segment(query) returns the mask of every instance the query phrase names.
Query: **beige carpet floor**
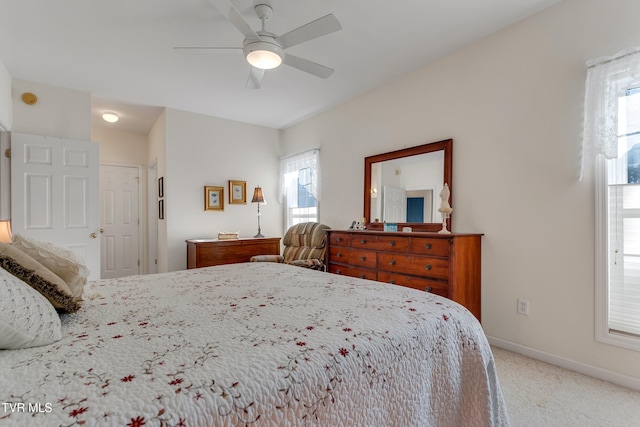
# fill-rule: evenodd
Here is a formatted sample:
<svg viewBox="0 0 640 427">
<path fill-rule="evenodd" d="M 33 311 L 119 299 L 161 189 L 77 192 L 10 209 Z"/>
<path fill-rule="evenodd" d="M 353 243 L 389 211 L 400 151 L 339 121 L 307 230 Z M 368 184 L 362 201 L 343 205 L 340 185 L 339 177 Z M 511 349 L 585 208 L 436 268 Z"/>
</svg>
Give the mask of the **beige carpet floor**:
<svg viewBox="0 0 640 427">
<path fill-rule="evenodd" d="M 587 427 L 640 427 L 640 391 L 632 390 L 545 363 L 496 347 L 492 347 L 502 391 L 508 409 L 512 427 L 570 427 L 574 426 Z"/>
</svg>

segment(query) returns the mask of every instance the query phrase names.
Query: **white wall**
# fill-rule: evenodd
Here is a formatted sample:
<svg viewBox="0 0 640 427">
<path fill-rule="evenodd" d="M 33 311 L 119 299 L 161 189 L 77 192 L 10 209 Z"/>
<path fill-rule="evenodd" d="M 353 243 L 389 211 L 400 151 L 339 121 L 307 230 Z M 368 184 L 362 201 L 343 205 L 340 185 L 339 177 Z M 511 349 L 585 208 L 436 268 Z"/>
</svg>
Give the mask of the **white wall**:
<svg viewBox="0 0 640 427">
<path fill-rule="evenodd" d="M 89 93 L 83 92 L 37 83 L 14 79 L 12 91 L 13 119 L 12 131 L 17 132 L 60 137 L 87 141 L 91 140 L 91 97 Z M 26 92 L 34 93 L 38 98 L 38 103 L 31 105 L 25 104 L 21 99 L 22 94 Z"/>
<path fill-rule="evenodd" d="M 94 126 L 92 129 L 92 141 L 100 143 L 100 161 L 104 162 L 119 163 L 133 165 L 141 165 L 146 169 L 148 162 L 148 138 L 146 134 L 136 132 L 124 131 L 111 128 Z"/>
<path fill-rule="evenodd" d="M 261 222 L 262 234 L 269 236 L 283 236 L 282 208 L 277 199 L 279 176 L 279 159 L 277 153 L 280 131 L 176 110 L 166 109 L 166 141 L 165 206 L 167 229 L 168 271 L 186 269 L 186 239 L 217 237 L 218 231 L 238 231 L 241 237 L 251 237 L 257 233 L 257 205 L 250 202 L 255 187 L 260 185 L 263 189 L 267 204 L 261 207 Z M 209 185 L 225 187 L 225 211 L 204 211 L 204 187 Z M 247 182 L 247 205 L 228 205 L 228 180 L 241 180 Z"/>
<path fill-rule="evenodd" d="M 7 130 L 11 130 L 13 118 L 13 111 L 11 94 L 12 78 L 4 63 L 0 60 L 0 128 Z"/>
<path fill-rule="evenodd" d="M 577 180 L 586 59 L 617 53 L 640 42 L 640 3 L 636 0 L 565 0 L 555 6 L 341 106 L 283 131 L 281 154 L 288 154 L 320 146 L 323 171 L 321 221 L 337 229 L 362 216 L 363 157 L 453 137 L 454 170 L 452 183 L 453 231 L 484 232 L 482 270 L 482 323 L 487 334 L 498 341 L 581 364 L 640 381 L 639 353 L 594 342 L 594 171 L 588 170 L 582 183 Z M 516 315 L 517 297 L 530 300 L 530 316 Z"/>
</svg>

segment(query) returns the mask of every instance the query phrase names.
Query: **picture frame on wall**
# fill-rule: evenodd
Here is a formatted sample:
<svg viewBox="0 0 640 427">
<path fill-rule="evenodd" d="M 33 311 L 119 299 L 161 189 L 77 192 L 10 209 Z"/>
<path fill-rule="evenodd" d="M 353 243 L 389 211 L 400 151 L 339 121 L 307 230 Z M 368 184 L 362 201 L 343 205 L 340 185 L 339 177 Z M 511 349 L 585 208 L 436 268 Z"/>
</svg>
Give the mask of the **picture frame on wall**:
<svg viewBox="0 0 640 427">
<path fill-rule="evenodd" d="M 164 211 L 164 199 L 162 199 L 158 201 L 158 215 L 159 219 L 163 220 L 165 216 Z"/>
<path fill-rule="evenodd" d="M 205 210 L 224 210 L 224 187 L 218 186 L 204 186 L 204 200 Z"/>
<path fill-rule="evenodd" d="M 246 181 L 229 180 L 229 204 L 246 204 Z"/>
<path fill-rule="evenodd" d="M 161 176 L 158 180 L 158 197 L 160 198 L 164 197 L 164 178 L 162 177 Z"/>
</svg>

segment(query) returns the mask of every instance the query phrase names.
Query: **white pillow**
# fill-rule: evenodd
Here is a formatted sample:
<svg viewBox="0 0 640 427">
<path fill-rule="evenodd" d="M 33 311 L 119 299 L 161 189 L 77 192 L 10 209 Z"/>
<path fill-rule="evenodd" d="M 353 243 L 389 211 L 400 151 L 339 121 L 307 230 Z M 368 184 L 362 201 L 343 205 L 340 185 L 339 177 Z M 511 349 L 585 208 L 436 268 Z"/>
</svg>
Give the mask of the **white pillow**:
<svg viewBox="0 0 640 427">
<path fill-rule="evenodd" d="M 61 339 L 62 335 L 60 318 L 54 307 L 44 296 L 24 282 L 5 270 L 0 268 L 0 349 L 16 349 L 48 345 Z"/>
<path fill-rule="evenodd" d="M 58 276 L 68 285 L 75 299 L 80 300 L 82 296 L 82 290 L 87 281 L 89 271 L 83 261 L 71 251 L 48 242 L 41 241 L 34 238 L 16 234 L 13 239 L 13 245 L 39 262 Z"/>
</svg>

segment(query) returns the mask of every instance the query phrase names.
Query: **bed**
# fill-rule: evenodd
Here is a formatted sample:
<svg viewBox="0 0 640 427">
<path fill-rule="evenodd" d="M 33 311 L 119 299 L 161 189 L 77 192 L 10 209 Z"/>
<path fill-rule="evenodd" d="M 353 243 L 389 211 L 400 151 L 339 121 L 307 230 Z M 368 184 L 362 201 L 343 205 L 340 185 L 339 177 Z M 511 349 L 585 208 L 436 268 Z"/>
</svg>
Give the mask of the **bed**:
<svg viewBox="0 0 640 427">
<path fill-rule="evenodd" d="M 465 308 L 445 298 L 416 290 L 274 263 L 246 263 L 90 282 L 83 289 L 84 300 L 76 313 L 61 315 L 61 338 L 52 344 L 22 349 L 0 351 L 0 426 L 70 426 L 74 425 L 121 426 L 504 426 L 510 425 L 496 374 L 492 353 L 479 323 Z"/>
</svg>

